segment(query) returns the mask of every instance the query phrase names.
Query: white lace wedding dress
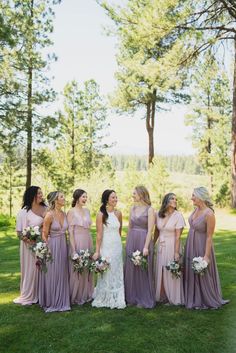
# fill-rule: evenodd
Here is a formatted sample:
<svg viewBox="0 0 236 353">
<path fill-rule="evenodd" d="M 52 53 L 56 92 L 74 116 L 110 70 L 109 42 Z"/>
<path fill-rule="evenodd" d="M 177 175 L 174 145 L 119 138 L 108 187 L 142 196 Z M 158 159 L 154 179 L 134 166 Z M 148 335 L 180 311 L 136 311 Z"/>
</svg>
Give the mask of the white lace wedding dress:
<svg viewBox="0 0 236 353">
<path fill-rule="evenodd" d="M 110 261 L 110 268 L 103 275 L 98 275 L 97 280 L 97 285 L 94 291 L 92 306 L 95 307 L 105 307 L 122 309 L 126 306 L 125 302 L 124 293 L 123 265 L 122 254 L 122 247 L 121 238 L 119 232 L 120 223 L 113 211 L 108 213 L 107 225 L 103 225 L 103 237 L 101 246 L 100 251 L 100 255 L 106 258 Z"/>
</svg>

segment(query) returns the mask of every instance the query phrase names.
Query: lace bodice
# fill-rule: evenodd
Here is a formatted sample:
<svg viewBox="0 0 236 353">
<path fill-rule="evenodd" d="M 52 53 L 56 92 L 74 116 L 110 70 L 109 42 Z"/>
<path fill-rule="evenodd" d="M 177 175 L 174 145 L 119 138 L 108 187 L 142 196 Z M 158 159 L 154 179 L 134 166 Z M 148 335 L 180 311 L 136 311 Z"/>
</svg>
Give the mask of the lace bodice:
<svg viewBox="0 0 236 353">
<path fill-rule="evenodd" d="M 108 224 L 104 225 L 103 232 L 103 236 L 111 235 L 109 236 L 113 237 L 118 234 L 119 235 L 120 222 L 119 221 L 114 212 L 109 212 L 108 214 L 108 218 L 106 223 Z"/>
</svg>

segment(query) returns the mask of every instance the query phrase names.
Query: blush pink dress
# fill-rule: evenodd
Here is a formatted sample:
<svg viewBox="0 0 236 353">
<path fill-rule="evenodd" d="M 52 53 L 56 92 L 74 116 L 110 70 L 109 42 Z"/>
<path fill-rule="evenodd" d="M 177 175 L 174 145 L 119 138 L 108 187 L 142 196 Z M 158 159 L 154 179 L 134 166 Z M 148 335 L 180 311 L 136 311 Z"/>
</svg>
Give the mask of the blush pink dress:
<svg viewBox="0 0 236 353">
<path fill-rule="evenodd" d="M 77 212 L 75 207 L 68 212 L 68 220 L 69 230 L 70 244 L 69 257 L 73 256 L 75 252 L 79 252 L 80 250 L 84 250 L 88 249 L 92 253 L 93 245 L 90 229 L 92 223 L 91 220 L 90 213 L 88 209 L 83 209 L 83 216 Z M 71 260 L 69 266 L 70 272 L 70 278 L 69 282 L 70 288 L 70 295 L 71 303 L 81 305 L 92 300 L 92 296 L 94 288 L 93 283 L 93 273 L 86 271 L 81 274 L 73 270 L 73 264 Z"/>
<path fill-rule="evenodd" d="M 158 302 L 162 301 L 161 294 L 161 286 L 162 280 L 167 299 L 170 304 L 179 305 L 184 305 L 183 282 L 183 275 L 180 279 L 173 278 L 170 272 L 165 267 L 169 262 L 174 260 L 175 246 L 175 230 L 185 228 L 185 223 L 184 218 L 180 212 L 175 210 L 166 223 L 166 218 L 160 218 L 157 213 L 156 220 L 156 224 L 159 231 L 159 237 L 157 245 L 157 256 L 155 276 L 155 293 L 156 301 Z"/>
<path fill-rule="evenodd" d="M 20 241 L 20 261 L 21 273 L 20 292 L 20 296 L 13 300 L 14 303 L 24 305 L 30 305 L 38 302 L 38 285 L 39 277 L 38 271 L 36 267 L 36 261 L 34 253 L 30 250 L 29 250 L 28 246 L 24 241 Z M 22 232 L 25 227 L 32 226 L 37 226 L 41 227 L 43 222 L 43 217 L 39 216 L 32 212 L 32 210 L 27 211 L 26 209 L 21 209 L 17 216 L 16 227 L 16 232 Z"/>
</svg>

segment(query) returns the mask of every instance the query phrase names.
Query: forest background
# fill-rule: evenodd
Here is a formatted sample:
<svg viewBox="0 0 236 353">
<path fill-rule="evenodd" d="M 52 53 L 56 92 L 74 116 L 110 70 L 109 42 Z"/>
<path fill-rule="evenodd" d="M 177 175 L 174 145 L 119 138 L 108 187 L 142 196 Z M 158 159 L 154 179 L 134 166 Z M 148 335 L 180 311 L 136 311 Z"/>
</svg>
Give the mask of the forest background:
<svg viewBox="0 0 236 353">
<path fill-rule="evenodd" d="M 56 188 L 66 193 L 67 209 L 70 205 L 72 192 L 76 188 L 84 188 L 89 194 L 89 207 L 94 215 L 98 211 L 102 190 L 113 187 L 118 193 L 119 205 L 127 218 L 133 186 L 144 183 L 150 191 L 154 207 L 158 208 L 164 194 L 172 190 L 177 194 L 180 208 L 188 211 L 191 207 L 190 199 L 193 187 L 203 185 L 209 188 L 217 207 L 236 208 L 236 102 L 235 37 L 236 5 L 230 1 L 189 1 L 166 0 L 152 1 L 117 1 L 113 2 L 91 1 L 107 19 L 105 26 L 105 34 L 115 39 L 116 66 L 114 72 L 115 85 L 105 96 L 99 83 L 94 77 L 81 82 L 75 79 L 67 82 L 61 93 L 53 88 L 52 68 L 59 59 L 56 53 L 52 53 L 55 12 L 65 3 L 58 0 L 3 0 L 0 5 L 0 97 L 0 161 L 1 183 L 0 213 L 14 215 L 20 207 L 25 188 L 33 184 L 41 187 L 45 195 Z M 174 115 L 179 106 L 183 107 L 185 125 L 189 126 L 193 149 L 181 155 L 164 155 L 154 148 L 158 129 L 160 116 L 170 109 Z M 135 149 L 128 148 L 125 154 L 114 153 L 114 145 L 120 143 L 107 136 L 112 115 L 120 119 L 120 130 L 126 132 L 125 118 L 131 115 L 133 131 L 129 139 L 134 146 L 142 144 L 136 137 L 142 118 L 142 134 L 147 136 L 146 155 L 135 155 Z M 166 151 L 170 145 L 178 151 L 177 141 L 166 139 Z M 177 137 L 181 128 L 175 132 Z"/>
<path fill-rule="evenodd" d="M 236 4 L 234 0 L 117 0 L 109 1 L 79 0 L 0 0 L 0 253 L 1 281 L 0 311 L 1 335 L 0 352 L 22 352 L 139 353 L 234 353 L 236 345 L 235 332 L 236 328 L 235 239 L 236 177 Z M 176 193 L 180 210 L 187 216 L 192 210 L 191 196 L 194 186 L 207 186 L 215 203 L 217 224 L 214 242 L 223 295 L 231 303 L 218 310 L 188 310 L 183 307 L 158 305 L 151 311 L 129 306 L 125 310 L 95 309 L 89 304 L 73 306 L 71 312 L 46 314 L 37 306 L 15 306 L 12 301 L 18 296 L 20 280 L 19 243 L 15 233 L 15 215 L 20 210 L 24 189 L 32 184 L 40 186 L 45 196 L 51 191 L 61 189 L 66 195 L 66 211 L 70 206 L 74 188 L 85 188 L 89 197 L 88 207 L 94 217 L 99 208 L 102 191 L 107 188 L 115 188 L 119 201 L 118 206 L 127 222 L 133 187 L 142 182 L 150 191 L 153 206 L 158 209 L 164 194 L 172 190 Z M 121 241 L 125 247 L 127 228 L 125 224 Z M 94 225 L 91 230 L 95 244 L 96 231 Z M 181 238 L 186 239 L 187 229 Z"/>
</svg>

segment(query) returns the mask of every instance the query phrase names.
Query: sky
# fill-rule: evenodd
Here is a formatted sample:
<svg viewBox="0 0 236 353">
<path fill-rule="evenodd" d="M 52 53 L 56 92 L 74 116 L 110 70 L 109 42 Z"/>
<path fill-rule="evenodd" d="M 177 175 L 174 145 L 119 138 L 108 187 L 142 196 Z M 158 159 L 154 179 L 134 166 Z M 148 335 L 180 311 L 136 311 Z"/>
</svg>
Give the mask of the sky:
<svg viewBox="0 0 236 353">
<path fill-rule="evenodd" d="M 52 38 L 54 42 L 52 50 L 58 57 L 57 62 L 51 65 L 51 72 L 54 77 L 53 86 L 57 92 L 61 92 L 66 83 L 74 79 L 78 81 L 81 85 L 84 81 L 94 78 L 99 85 L 102 93 L 105 97 L 114 91 L 116 84 L 114 74 L 117 69 L 115 56 L 117 52 L 116 45 L 116 38 L 107 36 L 103 27 L 111 26 L 112 24 L 104 12 L 96 2 L 95 0 L 62 0 L 61 4 L 55 7 L 54 32 Z M 164 155 L 171 154 L 194 154 L 191 142 L 191 128 L 184 125 L 184 116 L 188 112 L 188 108 L 180 105 L 170 107 L 170 110 L 166 112 L 157 112 L 156 119 L 156 124 L 154 136 L 155 153 Z M 111 154 L 131 154 L 144 155 L 148 153 L 148 138 L 145 126 L 145 121 L 139 112 L 131 116 L 120 116 L 113 113 L 108 118 L 109 125 L 108 132 L 109 136 L 106 138 L 106 142 L 116 142 L 109 152 Z M 121 0 L 112 0 L 112 4 L 122 4 Z M 57 100 L 57 109 L 61 108 L 61 100 Z"/>
</svg>

